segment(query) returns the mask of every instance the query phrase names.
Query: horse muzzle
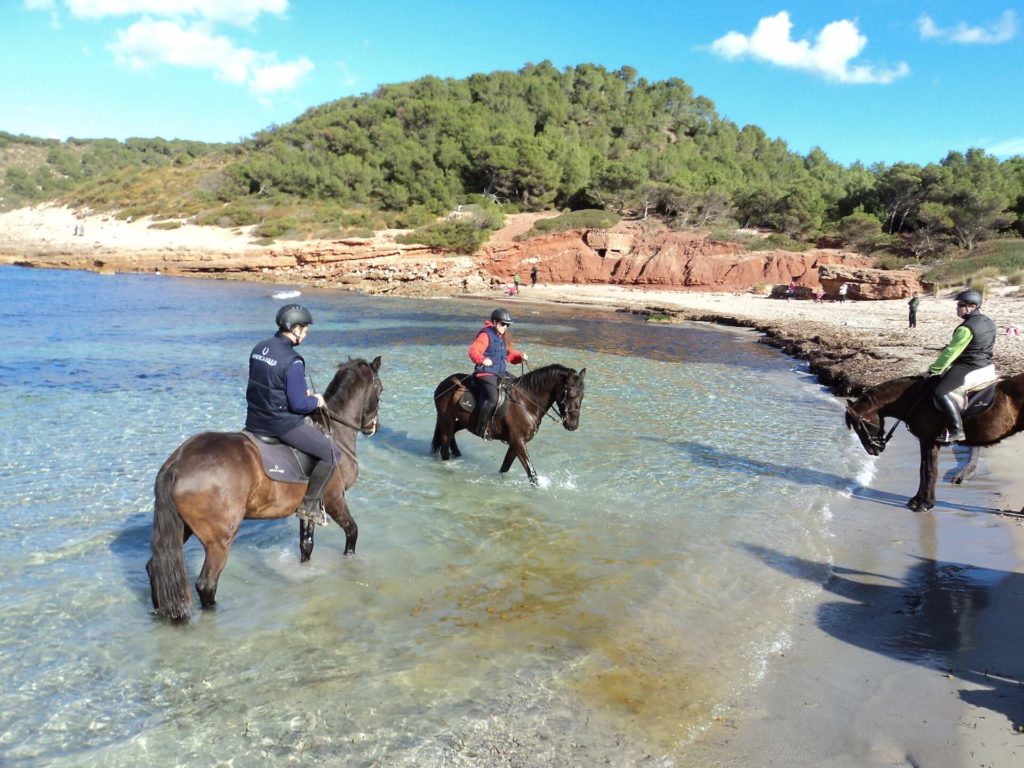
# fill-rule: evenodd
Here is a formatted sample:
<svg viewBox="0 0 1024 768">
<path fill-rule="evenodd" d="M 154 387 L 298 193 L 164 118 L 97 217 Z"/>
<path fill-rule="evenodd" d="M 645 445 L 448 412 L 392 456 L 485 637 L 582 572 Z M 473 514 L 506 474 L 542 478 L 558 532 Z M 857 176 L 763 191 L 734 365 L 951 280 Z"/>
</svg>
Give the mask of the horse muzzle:
<svg viewBox="0 0 1024 768">
<path fill-rule="evenodd" d="M 365 436 L 371 437 L 375 434 L 378 429 L 379 425 L 379 421 L 376 417 L 371 420 L 369 424 L 364 425 L 361 430 Z"/>
</svg>

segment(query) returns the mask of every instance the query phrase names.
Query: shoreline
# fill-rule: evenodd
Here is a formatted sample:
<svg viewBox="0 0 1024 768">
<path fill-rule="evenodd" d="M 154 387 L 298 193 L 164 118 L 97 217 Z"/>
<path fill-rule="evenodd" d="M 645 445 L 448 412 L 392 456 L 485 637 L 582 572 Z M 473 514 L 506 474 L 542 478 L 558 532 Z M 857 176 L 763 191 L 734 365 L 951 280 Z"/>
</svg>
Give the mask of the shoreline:
<svg viewBox="0 0 1024 768">
<path fill-rule="evenodd" d="M 800 607 L 789 646 L 772 660 L 762 681 L 727 704 L 719 721 L 685 750 L 701 766 L 884 765 L 1015 766 L 1024 754 L 1024 659 L 1018 637 L 1024 609 L 1024 518 L 999 513 L 1003 506 L 1024 506 L 1024 479 L 1019 470 L 1024 442 L 1012 440 L 983 452 L 978 473 L 962 489 L 940 484 L 936 509 L 916 514 L 903 507 L 917 480 L 917 444 L 901 429 L 888 452 L 876 462 L 876 476 L 834 511 L 835 546 L 819 595 Z M 668 312 L 674 321 L 699 321 L 754 329 L 764 342 L 807 362 L 820 383 L 837 393 L 850 393 L 895 376 L 918 373 L 934 359 L 958 322 L 949 297 L 923 299 L 917 329 L 907 329 L 905 300 L 816 304 L 775 300 L 748 293 L 623 288 L 617 285 L 539 285 L 510 298 L 492 289 L 453 294 L 439 289 L 436 296 L 488 300 L 517 314 L 517 306 L 574 305 L 638 313 Z M 985 308 L 1000 328 L 1024 324 L 1024 299 L 1007 287 L 987 296 Z M 1024 337 L 999 336 L 996 361 L 1002 374 L 1024 373 Z M 272 274 L 237 278 L 304 290 L 306 284 Z M 937 667 L 938 658 L 948 659 L 948 671 Z M 917 638 L 919 646 L 906 646 L 907 638 Z M 943 451 L 944 470 L 951 454 Z"/>
</svg>

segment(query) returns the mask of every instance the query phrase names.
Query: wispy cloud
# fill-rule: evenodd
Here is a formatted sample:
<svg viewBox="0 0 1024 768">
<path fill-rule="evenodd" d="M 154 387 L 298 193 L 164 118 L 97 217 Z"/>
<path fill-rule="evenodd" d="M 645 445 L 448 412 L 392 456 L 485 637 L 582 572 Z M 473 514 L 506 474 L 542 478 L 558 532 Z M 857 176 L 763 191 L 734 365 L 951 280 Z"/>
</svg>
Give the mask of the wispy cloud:
<svg viewBox="0 0 1024 768">
<path fill-rule="evenodd" d="M 908 74 L 909 66 L 902 62 L 890 68 L 881 68 L 869 65 L 853 63 L 867 45 L 867 38 L 860 33 L 855 22 L 845 19 L 829 23 L 818 33 L 814 41 L 791 39 L 792 25 L 788 12 L 782 11 L 774 16 L 762 18 L 750 36 L 731 31 L 711 44 L 711 51 L 728 60 L 749 57 L 789 69 L 801 71 L 836 82 L 851 84 L 888 84 Z"/>
<path fill-rule="evenodd" d="M 1003 12 L 997 21 L 987 26 L 971 26 L 962 21 L 952 27 L 940 28 L 929 15 L 923 14 L 918 18 L 917 23 L 921 39 L 938 39 L 961 44 L 998 44 L 1006 42 L 1014 38 L 1017 31 L 1017 15 L 1012 9 Z"/>
<path fill-rule="evenodd" d="M 274 93 L 293 89 L 305 75 L 314 69 L 314 64 L 305 56 L 280 62 L 276 52 L 262 52 L 240 45 L 229 35 L 218 31 L 219 25 L 250 26 L 263 14 L 284 15 L 288 7 L 288 0 L 62 0 L 69 15 L 77 20 L 94 20 L 112 17 L 142 17 L 115 33 L 113 42 L 106 46 L 121 64 L 137 70 L 146 70 L 160 65 L 209 70 L 218 79 L 228 83 L 247 86 L 252 93 L 262 98 Z M 58 3 L 54 0 L 23 0 L 24 8 L 56 13 Z"/>
<path fill-rule="evenodd" d="M 219 23 L 247 25 L 264 13 L 283 15 L 287 10 L 289 0 L 64 0 L 71 15 L 77 18 L 92 19 L 121 16 L 143 16 L 167 18 L 186 17 L 195 17 Z M 46 0 L 26 0 L 26 2 L 40 2 Z"/>
<path fill-rule="evenodd" d="M 1018 137 L 1009 139 L 994 145 L 988 147 L 989 152 L 997 157 L 1009 157 L 1017 155 L 1024 155 L 1024 135 Z"/>
</svg>

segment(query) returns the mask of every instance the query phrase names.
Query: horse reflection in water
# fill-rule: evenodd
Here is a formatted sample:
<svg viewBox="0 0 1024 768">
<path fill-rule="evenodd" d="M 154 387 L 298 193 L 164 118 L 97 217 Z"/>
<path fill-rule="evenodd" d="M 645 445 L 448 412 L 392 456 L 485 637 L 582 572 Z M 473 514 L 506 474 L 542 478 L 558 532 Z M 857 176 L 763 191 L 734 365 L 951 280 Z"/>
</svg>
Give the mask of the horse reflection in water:
<svg viewBox="0 0 1024 768">
<path fill-rule="evenodd" d="M 501 440 L 509 445 L 499 471 L 507 472 L 517 457 L 532 483 L 537 484 L 538 476 L 527 453 L 526 445 L 538 431 L 544 417 L 553 408 L 557 409 L 558 419 L 566 430 L 574 431 L 578 428 L 584 391 L 585 368 L 579 371 L 557 364 L 552 364 L 531 371 L 508 384 L 508 407 L 504 414 L 493 419 L 492 438 Z M 475 427 L 476 414 L 465 411 L 459 403 L 467 388 L 471 374 L 453 374 L 445 379 L 435 388 L 434 398 L 437 417 L 431 452 L 440 454 L 443 460 L 462 455 L 455 438 L 457 430 Z"/>
<path fill-rule="evenodd" d="M 191 607 L 191 594 L 182 544 L 193 534 L 202 542 L 206 555 L 196 586 L 203 608 L 214 606 L 218 580 L 243 519 L 276 519 L 293 514 L 305 495 L 305 484 L 276 482 L 266 476 L 258 450 L 244 434 L 208 432 L 193 436 L 175 450 L 159 470 L 154 487 L 155 498 L 151 558 L 147 565 L 154 607 L 159 614 L 175 621 L 188 621 Z M 324 506 L 329 516 L 342 527 L 346 535 L 345 555 L 354 553 L 358 531 L 347 504 L 344 492 L 355 483 L 359 468 L 355 451 L 357 432 L 371 437 L 377 430 L 379 402 L 382 388 L 378 374 L 381 361 L 379 356 L 370 363 L 358 358 L 341 365 L 324 393 L 326 407 L 310 415 L 328 433 L 342 457 L 324 492 Z M 300 527 L 300 549 L 303 562 L 312 552 L 314 524 L 302 520 Z"/>
</svg>

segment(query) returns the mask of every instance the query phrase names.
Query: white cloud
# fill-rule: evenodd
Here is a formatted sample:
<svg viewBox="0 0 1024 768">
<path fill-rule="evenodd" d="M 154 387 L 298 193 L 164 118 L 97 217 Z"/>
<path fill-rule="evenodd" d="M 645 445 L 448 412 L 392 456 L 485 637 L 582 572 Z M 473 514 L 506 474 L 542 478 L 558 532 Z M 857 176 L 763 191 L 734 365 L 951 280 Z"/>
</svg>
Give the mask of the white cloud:
<svg viewBox="0 0 1024 768">
<path fill-rule="evenodd" d="M 279 61 L 276 52 L 261 52 L 239 45 L 229 36 L 217 31 L 218 25 L 248 26 L 263 14 L 284 15 L 288 8 L 288 0 L 62 0 L 72 18 L 79 20 L 97 20 L 112 17 L 140 17 L 115 33 L 113 42 L 107 45 L 119 62 L 136 70 L 143 70 L 162 65 L 209 70 L 222 81 L 247 87 L 259 97 L 296 87 L 301 78 L 314 69 L 314 64 L 304 55 L 290 61 Z M 57 14 L 58 0 L 23 0 L 24 8 Z"/>
<path fill-rule="evenodd" d="M 279 91 L 292 89 L 303 76 L 314 68 L 313 64 L 307 57 L 301 57 L 294 61 L 281 64 L 271 64 L 254 67 L 250 81 L 250 89 L 259 94 L 267 94 Z"/>
<path fill-rule="evenodd" d="M 1015 37 L 1017 29 L 1017 16 L 1013 10 L 1007 10 L 1002 13 L 999 20 L 985 27 L 979 26 L 969 26 L 964 22 L 959 22 L 956 26 L 945 28 L 939 28 L 928 14 L 922 14 L 917 21 L 919 31 L 921 39 L 930 39 L 937 38 L 946 40 L 950 42 L 966 44 L 997 44 L 1009 41 Z"/>
<path fill-rule="evenodd" d="M 891 69 L 881 69 L 865 64 L 850 64 L 864 50 L 868 39 L 860 33 L 855 22 L 845 19 L 829 23 L 819 33 L 813 42 L 791 39 L 792 24 L 788 12 L 782 11 L 774 16 L 762 18 L 750 36 L 732 31 L 711 43 L 711 51 L 730 61 L 747 56 L 786 68 L 802 71 L 841 83 L 868 84 L 887 84 L 908 74 L 910 70 L 907 64 L 901 62 Z"/>
<path fill-rule="evenodd" d="M 988 148 L 988 152 L 995 156 L 1000 158 L 1009 157 L 1016 155 L 1024 155 L 1024 135 L 1001 142 Z"/>
<path fill-rule="evenodd" d="M 288 0 L 64 0 L 69 12 L 76 18 L 96 19 L 114 16 L 147 16 L 165 18 L 197 17 L 210 21 L 240 25 L 247 25 L 264 13 L 283 15 L 287 10 Z"/>
<path fill-rule="evenodd" d="M 302 76 L 313 69 L 314 65 L 305 56 L 291 62 L 279 63 L 275 53 L 260 53 L 244 47 L 237 47 L 228 37 L 215 34 L 209 24 L 199 23 L 184 27 L 178 21 L 156 21 L 147 19 L 136 23 L 116 34 L 116 41 L 109 46 L 120 62 L 135 69 L 142 70 L 161 64 L 212 70 L 217 78 L 232 84 L 245 84 L 255 93 L 260 95 L 294 87 Z"/>
</svg>

